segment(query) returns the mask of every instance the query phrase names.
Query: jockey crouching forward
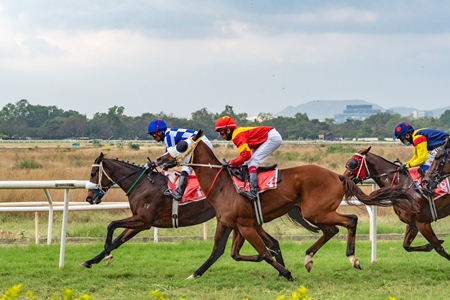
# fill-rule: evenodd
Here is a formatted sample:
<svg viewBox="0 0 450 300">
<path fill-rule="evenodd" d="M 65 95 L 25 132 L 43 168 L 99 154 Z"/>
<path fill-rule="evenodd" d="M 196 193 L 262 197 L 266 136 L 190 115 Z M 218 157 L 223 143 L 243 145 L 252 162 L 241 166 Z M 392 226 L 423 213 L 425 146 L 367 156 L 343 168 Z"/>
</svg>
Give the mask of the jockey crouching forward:
<svg viewBox="0 0 450 300">
<path fill-rule="evenodd" d="M 157 119 L 150 122 L 148 126 L 148 134 L 152 136 L 155 141 L 159 142 L 163 141 L 166 147 L 166 153 L 168 148 L 174 146 L 179 142 L 190 138 L 196 135 L 197 131 L 191 129 L 173 128 L 168 128 L 166 123 L 162 119 Z M 178 180 L 176 189 L 174 193 L 170 193 L 174 200 L 179 201 L 182 197 L 186 189 L 189 176 L 192 172 L 192 168 L 188 166 L 182 166 L 180 176 Z M 204 134 L 202 137 L 202 141 L 211 149 L 213 148 L 211 143 L 207 137 Z"/>
<path fill-rule="evenodd" d="M 253 201 L 257 199 L 258 188 L 257 169 L 282 143 L 282 138 L 276 129 L 268 126 L 248 127 L 237 127 L 236 122 L 229 116 L 223 116 L 216 121 L 215 126 L 215 131 L 220 133 L 221 137 L 226 140 L 232 140 L 238 149 L 239 155 L 238 157 L 228 162 L 224 162 L 224 166 L 238 167 L 244 165 L 248 166 L 250 186 L 250 192 L 244 194 Z"/>
<path fill-rule="evenodd" d="M 412 157 L 400 167 L 400 171 L 414 167 L 420 167 L 418 170 L 422 177 L 430 167 L 434 159 L 439 147 L 441 147 L 449 136 L 447 132 L 441 130 L 429 128 L 424 128 L 415 130 L 408 122 L 400 122 L 394 129 L 394 135 L 393 139 L 399 139 L 405 146 L 414 145 L 414 153 Z"/>
</svg>

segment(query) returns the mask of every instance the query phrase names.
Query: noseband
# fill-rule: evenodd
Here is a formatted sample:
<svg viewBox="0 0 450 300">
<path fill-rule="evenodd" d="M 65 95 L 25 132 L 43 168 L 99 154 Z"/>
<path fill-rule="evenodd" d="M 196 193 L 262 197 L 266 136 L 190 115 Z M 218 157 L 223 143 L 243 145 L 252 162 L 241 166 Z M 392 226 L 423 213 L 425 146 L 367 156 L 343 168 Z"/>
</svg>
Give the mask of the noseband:
<svg viewBox="0 0 450 300">
<path fill-rule="evenodd" d="M 352 158 L 347 161 L 346 167 L 350 172 L 356 176 L 356 178 L 362 181 L 367 180 L 365 179 L 371 178 L 369 169 L 368 169 L 366 160 L 366 156 L 359 153 L 355 153 L 352 157 Z"/>
<path fill-rule="evenodd" d="M 90 189 L 91 190 L 95 193 L 98 198 L 102 198 L 105 194 L 116 182 L 108 175 L 104 169 L 103 165 L 103 161 L 98 164 L 94 164 L 93 163 L 92 168 L 97 167 L 99 168 L 98 172 L 99 174 L 98 179 L 98 183 L 96 184 L 89 182 L 86 185 L 86 189 Z M 109 184 L 105 186 L 102 186 L 102 178 L 103 174 L 110 180 Z"/>
</svg>

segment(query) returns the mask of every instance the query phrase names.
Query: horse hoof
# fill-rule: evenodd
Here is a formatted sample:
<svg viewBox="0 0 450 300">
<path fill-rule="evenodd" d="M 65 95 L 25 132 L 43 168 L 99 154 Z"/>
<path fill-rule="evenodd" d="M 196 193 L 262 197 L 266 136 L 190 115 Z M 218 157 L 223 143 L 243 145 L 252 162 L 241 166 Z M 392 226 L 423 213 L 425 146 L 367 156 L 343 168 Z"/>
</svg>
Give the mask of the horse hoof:
<svg viewBox="0 0 450 300">
<path fill-rule="evenodd" d="M 362 270 L 362 269 L 359 259 L 356 259 L 354 263 L 354 268 L 361 270 Z"/>
<path fill-rule="evenodd" d="M 186 280 L 188 280 L 195 279 L 200 277 L 200 276 L 193 274 L 186 278 Z"/>
<path fill-rule="evenodd" d="M 305 264 L 305 267 L 308 272 L 310 272 L 312 268 L 313 264 L 313 262 L 311 259 L 309 262 Z"/>
<path fill-rule="evenodd" d="M 92 266 L 92 265 L 86 262 L 84 262 L 79 265 L 82 266 L 86 268 L 91 268 Z"/>
<path fill-rule="evenodd" d="M 113 257 L 114 256 L 110 255 L 106 257 L 105 256 L 106 265 L 109 265 L 111 262 L 113 258 Z"/>
</svg>

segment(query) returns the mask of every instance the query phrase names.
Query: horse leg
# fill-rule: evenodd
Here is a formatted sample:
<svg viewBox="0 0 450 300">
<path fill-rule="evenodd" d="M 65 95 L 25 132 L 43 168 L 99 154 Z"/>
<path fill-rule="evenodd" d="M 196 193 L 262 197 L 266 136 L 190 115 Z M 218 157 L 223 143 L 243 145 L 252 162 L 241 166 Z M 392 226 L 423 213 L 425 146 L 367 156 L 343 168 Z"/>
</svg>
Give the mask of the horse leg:
<svg viewBox="0 0 450 300">
<path fill-rule="evenodd" d="M 450 260 L 450 256 L 445 250 L 442 246 L 442 244 L 440 240 L 439 240 L 434 232 L 430 223 L 424 223 L 416 222 L 417 227 L 421 233 L 425 238 L 433 247 L 435 251 L 448 260 Z"/>
<path fill-rule="evenodd" d="M 112 239 L 115 229 L 120 228 L 133 229 L 138 231 L 142 231 L 151 228 L 151 223 L 142 221 L 142 216 L 137 214 L 127 218 L 120 220 L 112 221 L 107 227 L 107 234 L 104 247 L 105 256 L 108 265 L 112 259 L 111 251 L 115 249 L 112 243 Z"/>
<path fill-rule="evenodd" d="M 233 259 L 237 261 L 241 261 L 258 262 L 259 257 L 256 255 L 249 256 L 240 254 L 240 250 L 244 244 L 245 240 L 239 232 L 235 230 L 233 233 L 232 246 L 230 255 Z M 264 242 L 264 243 L 276 260 L 279 263 L 283 266 L 285 266 L 280 247 L 278 241 L 267 233 L 262 227 L 263 226 L 258 226 L 258 230 L 257 230 Z M 279 272 L 279 276 L 283 276 L 283 274 Z"/>
<path fill-rule="evenodd" d="M 269 249 L 276 261 L 282 265 L 285 266 L 278 240 L 273 237 L 264 230 L 261 225 L 261 227 L 257 229 L 259 234 L 263 240 L 265 244 Z"/>
<path fill-rule="evenodd" d="M 222 223 L 218 221 L 217 223 L 216 230 L 214 238 L 214 244 L 212 252 L 209 258 L 205 261 L 201 267 L 197 269 L 194 273 L 186 279 L 191 279 L 201 277 L 209 268 L 212 264 L 216 262 L 219 257 L 223 255 L 227 241 L 232 229 L 228 227 L 225 227 Z"/>
<path fill-rule="evenodd" d="M 119 235 L 119 236 L 114 239 L 111 245 L 112 249 L 116 249 L 123 244 L 129 240 L 141 231 L 142 230 L 126 229 Z M 106 257 L 106 252 L 104 249 L 103 251 L 93 258 L 82 263 L 80 265 L 87 268 L 91 268 L 93 264 L 97 264 Z M 109 264 L 111 260 L 110 260 L 106 263 Z"/>
<path fill-rule="evenodd" d="M 230 254 L 233 259 L 237 261 L 244 261 L 257 262 L 260 257 L 257 255 L 241 255 L 240 250 L 244 244 L 245 240 L 242 236 L 239 231 L 234 231 L 233 234 L 231 254 Z M 269 250 L 278 263 L 284 266 L 284 262 L 279 245 L 278 241 L 267 233 L 261 226 L 257 226 L 257 233 L 262 239 L 265 245 Z"/>
<path fill-rule="evenodd" d="M 406 251 L 411 252 L 415 251 L 422 252 L 429 252 L 433 250 L 433 246 L 430 244 L 428 244 L 420 246 L 411 246 L 412 243 L 419 231 L 416 225 L 412 224 L 407 224 L 404 238 L 403 247 Z M 441 244 L 445 241 L 442 240 L 438 240 Z"/>
<path fill-rule="evenodd" d="M 316 220 L 317 223 L 313 222 L 309 219 L 310 223 L 311 222 L 322 230 L 323 234 L 306 252 L 304 263 L 305 267 L 309 273 L 312 269 L 313 263 L 312 258 L 319 249 L 334 236 L 339 232 L 337 225 L 347 228 L 348 232 L 347 241 L 346 255 L 354 268 L 361 269 L 360 261 L 355 257 L 355 247 L 356 233 L 358 217 L 355 215 L 342 215 L 334 211 L 334 212 L 328 214 L 324 217 L 320 215 L 320 219 Z"/>
<path fill-rule="evenodd" d="M 242 225 L 238 225 L 238 229 L 243 238 L 249 242 L 258 253 L 257 258 L 257 262 L 264 260 L 276 269 L 281 273 L 283 277 L 284 277 L 290 281 L 294 280 L 292 276 L 290 271 L 273 259 L 263 240 L 259 234 L 255 227 L 244 226 Z"/>
</svg>

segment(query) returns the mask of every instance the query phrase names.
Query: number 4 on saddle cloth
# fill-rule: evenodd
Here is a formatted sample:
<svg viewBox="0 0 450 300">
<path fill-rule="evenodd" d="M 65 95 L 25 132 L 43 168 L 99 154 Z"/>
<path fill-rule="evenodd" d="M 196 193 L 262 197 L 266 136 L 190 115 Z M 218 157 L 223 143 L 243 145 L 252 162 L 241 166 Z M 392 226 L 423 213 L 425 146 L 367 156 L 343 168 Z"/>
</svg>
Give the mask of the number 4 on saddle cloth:
<svg viewBox="0 0 450 300">
<path fill-rule="evenodd" d="M 446 179 L 442 180 L 434 191 L 433 197 L 433 201 L 447 194 L 450 194 L 450 190 L 449 179 L 445 178 Z M 423 184 L 422 183 L 422 176 L 420 175 L 418 171 L 418 167 L 414 168 L 409 168 L 408 170 L 411 177 L 417 184 L 420 187 L 424 188 Z"/>
<path fill-rule="evenodd" d="M 192 201 L 197 201 L 205 199 L 206 197 L 205 193 L 201 189 L 196 176 L 191 174 L 188 179 L 186 189 L 182 198 L 179 202 L 179 205 L 182 205 Z M 276 189 L 280 178 L 278 169 L 272 169 L 267 171 L 261 172 L 258 175 L 258 181 L 259 193 L 272 189 Z M 162 174 L 168 177 L 168 187 L 172 192 L 175 191 L 180 174 L 179 170 L 170 172 L 166 171 L 161 171 Z M 233 180 L 235 185 L 238 190 L 243 191 L 250 191 L 250 186 L 248 182 L 249 181 L 245 182 L 240 178 L 233 176 Z"/>
</svg>

